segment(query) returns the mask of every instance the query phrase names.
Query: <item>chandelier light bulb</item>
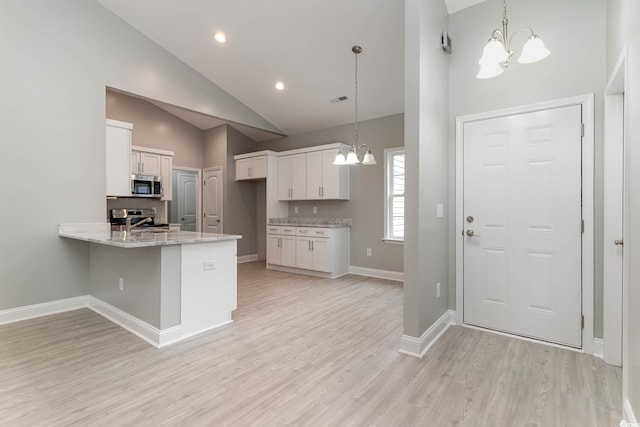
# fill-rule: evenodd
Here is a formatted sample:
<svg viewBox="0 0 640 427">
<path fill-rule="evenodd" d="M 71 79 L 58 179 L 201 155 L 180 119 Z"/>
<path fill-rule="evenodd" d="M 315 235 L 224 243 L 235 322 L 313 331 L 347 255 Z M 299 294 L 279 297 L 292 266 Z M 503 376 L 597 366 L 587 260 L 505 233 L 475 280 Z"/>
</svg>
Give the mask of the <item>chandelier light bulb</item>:
<svg viewBox="0 0 640 427">
<path fill-rule="evenodd" d="M 346 160 L 344 154 L 340 152 L 338 152 L 335 157 L 333 164 L 336 165 L 346 165 Z"/>
<path fill-rule="evenodd" d="M 509 55 L 505 48 L 503 43 L 497 38 L 493 37 L 486 45 L 483 51 L 482 57 L 479 62 L 482 65 L 491 63 L 492 64 L 498 64 L 504 62 L 508 59 Z"/>
<path fill-rule="evenodd" d="M 549 56 L 550 52 L 544 45 L 544 42 L 536 35 L 532 35 L 527 41 L 524 46 L 521 54 L 519 58 L 518 57 L 518 62 L 522 64 L 527 64 L 536 62 L 541 60 Z"/>
<path fill-rule="evenodd" d="M 480 65 L 480 69 L 476 77 L 479 79 L 489 79 L 497 76 L 503 73 L 505 69 L 498 63 L 485 63 Z"/>
</svg>

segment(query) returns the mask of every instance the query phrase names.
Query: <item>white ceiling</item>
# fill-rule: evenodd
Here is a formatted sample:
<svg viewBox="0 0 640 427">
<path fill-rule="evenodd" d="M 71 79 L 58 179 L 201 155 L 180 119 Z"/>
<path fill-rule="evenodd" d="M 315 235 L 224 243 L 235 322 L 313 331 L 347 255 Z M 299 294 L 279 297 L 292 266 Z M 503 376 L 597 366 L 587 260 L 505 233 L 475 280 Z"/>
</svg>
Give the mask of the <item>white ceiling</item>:
<svg viewBox="0 0 640 427">
<path fill-rule="evenodd" d="M 193 0 L 171 1 L 143 0 L 97 0 L 104 6 L 259 114 L 287 134 L 297 134 L 354 122 L 354 56 L 350 49 L 354 45 L 363 46 L 363 53 L 358 56 L 358 119 L 363 120 L 404 112 L 403 63 L 403 0 L 324 0 L 311 2 L 307 0 Z M 160 106 L 199 127 L 208 126 L 206 116 L 164 104 Z M 449 13 L 484 0 L 446 0 Z M 211 38 L 216 31 L 224 31 L 229 39 L 225 45 L 216 44 Z M 287 87 L 281 92 L 275 90 L 274 83 L 281 79 Z M 347 101 L 331 104 L 330 99 L 344 95 L 350 97 Z M 275 135 L 253 135 L 259 139 L 266 139 Z"/>
</svg>

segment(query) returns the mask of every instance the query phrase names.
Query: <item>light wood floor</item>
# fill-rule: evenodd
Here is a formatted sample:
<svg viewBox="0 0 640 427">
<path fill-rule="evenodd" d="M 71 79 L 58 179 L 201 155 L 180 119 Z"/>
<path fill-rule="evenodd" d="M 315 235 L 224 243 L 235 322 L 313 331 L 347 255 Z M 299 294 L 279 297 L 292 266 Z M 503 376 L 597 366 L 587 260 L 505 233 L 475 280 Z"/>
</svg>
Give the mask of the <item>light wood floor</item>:
<svg viewBox="0 0 640 427">
<path fill-rule="evenodd" d="M 164 349 L 157 349 L 98 315 L 86 309 L 0 326 L 0 426 L 53 426 L 64 425 L 119 426 L 173 425 L 186 426 L 367 426 L 617 426 L 621 418 L 620 371 L 591 356 L 457 326 L 450 328 L 422 360 L 397 353 L 402 329 L 402 286 L 394 282 L 351 276 L 334 281 L 265 270 L 260 262 L 239 265 L 239 306 L 230 325 Z"/>
</svg>

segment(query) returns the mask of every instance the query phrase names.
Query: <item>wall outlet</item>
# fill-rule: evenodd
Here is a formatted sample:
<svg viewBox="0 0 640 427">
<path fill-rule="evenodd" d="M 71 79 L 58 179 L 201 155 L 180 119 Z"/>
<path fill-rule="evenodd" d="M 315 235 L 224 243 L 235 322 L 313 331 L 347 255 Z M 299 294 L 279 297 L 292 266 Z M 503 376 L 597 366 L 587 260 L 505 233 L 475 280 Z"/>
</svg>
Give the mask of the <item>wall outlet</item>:
<svg viewBox="0 0 640 427">
<path fill-rule="evenodd" d="M 314 213 L 312 214 L 317 214 L 317 208 L 318 207 L 314 206 L 312 212 Z"/>
<path fill-rule="evenodd" d="M 368 257 L 372 256 L 372 248 L 367 248 L 366 251 L 366 253 Z"/>
<path fill-rule="evenodd" d="M 216 261 L 214 260 L 204 261 L 204 270 L 207 271 L 216 269 Z"/>
<path fill-rule="evenodd" d="M 119 279 L 119 290 L 122 291 L 124 290 L 124 280 L 121 276 Z"/>
<path fill-rule="evenodd" d="M 298 214 L 299 210 L 297 206 L 295 207 L 294 208 L 294 213 L 297 214 Z"/>
<path fill-rule="evenodd" d="M 441 292 L 441 285 L 442 284 L 438 283 L 436 285 L 436 298 L 440 298 Z"/>
</svg>

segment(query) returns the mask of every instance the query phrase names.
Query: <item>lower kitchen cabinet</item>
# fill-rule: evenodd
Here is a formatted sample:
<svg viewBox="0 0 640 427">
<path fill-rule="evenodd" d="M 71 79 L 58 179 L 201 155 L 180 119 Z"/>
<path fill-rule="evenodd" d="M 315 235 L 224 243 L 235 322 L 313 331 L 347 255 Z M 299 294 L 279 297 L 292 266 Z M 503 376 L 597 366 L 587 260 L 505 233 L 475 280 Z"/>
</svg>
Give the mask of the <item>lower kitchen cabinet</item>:
<svg viewBox="0 0 640 427">
<path fill-rule="evenodd" d="M 285 267 L 296 267 L 287 271 L 333 278 L 348 274 L 349 268 L 349 227 L 334 228 L 322 227 L 297 227 L 267 226 L 267 267 L 276 269 L 280 266 Z M 288 234 L 282 234 L 285 229 Z M 290 235 L 292 230 L 295 236 Z"/>
<path fill-rule="evenodd" d="M 296 261 L 295 236 L 295 227 L 281 227 L 267 227 L 267 263 L 292 267 L 295 267 Z"/>
</svg>

